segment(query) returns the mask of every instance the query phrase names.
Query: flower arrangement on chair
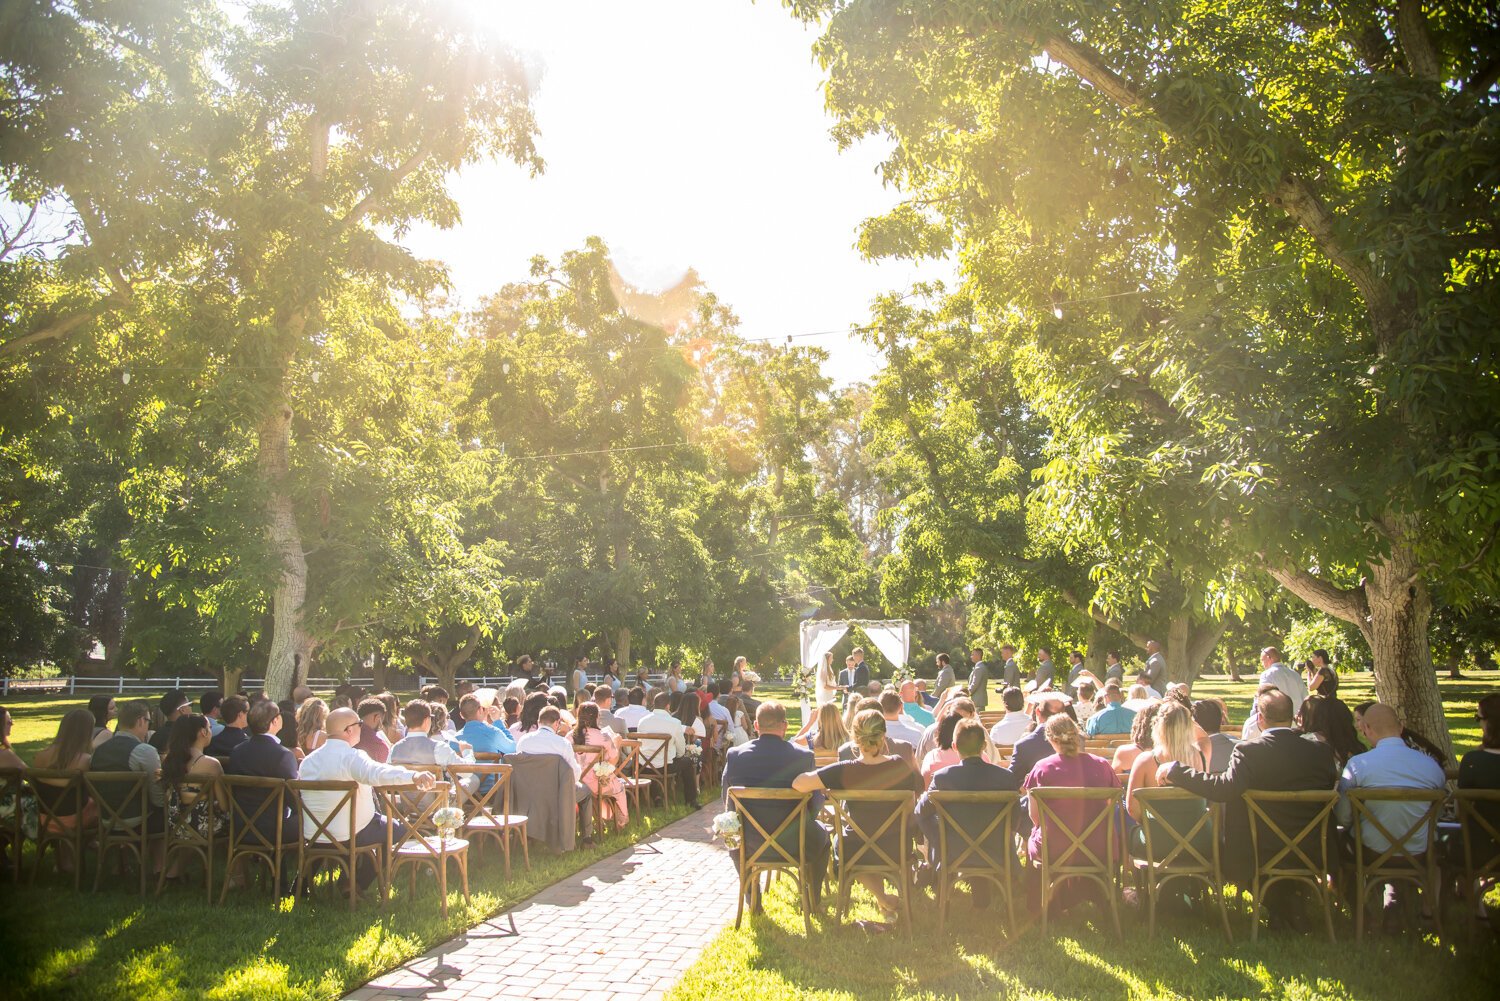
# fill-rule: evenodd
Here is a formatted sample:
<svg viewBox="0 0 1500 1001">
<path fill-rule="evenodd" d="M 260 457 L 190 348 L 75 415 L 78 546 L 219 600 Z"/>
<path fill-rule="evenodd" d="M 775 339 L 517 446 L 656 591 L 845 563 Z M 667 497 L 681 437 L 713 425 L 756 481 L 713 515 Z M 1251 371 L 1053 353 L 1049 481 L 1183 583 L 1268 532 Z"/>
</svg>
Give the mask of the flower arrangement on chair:
<svg viewBox="0 0 1500 1001">
<path fill-rule="evenodd" d="M 593 764 L 593 774 L 600 783 L 606 783 L 615 775 L 617 770 L 615 765 L 607 761 L 601 760 Z"/>
<path fill-rule="evenodd" d="M 722 840 L 728 849 L 735 850 L 739 848 L 742 828 L 740 817 L 735 811 L 727 811 L 714 817 L 712 824 L 712 830 L 713 836 Z"/>
<path fill-rule="evenodd" d="M 701 762 L 702 756 L 702 747 L 695 743 L 689 742 L 686 745 L 682 755 L 692 762 L 695 766 Z"/>
<path fill-rule="evenodd" d="M 432 819 L 441 837 L 446 840 L 453 837 L 458 828 L 462 826 L 466 819 L 464 812 L 460 807 L 448 806 L 439 809 L 433 813 Z"/>
</svg>

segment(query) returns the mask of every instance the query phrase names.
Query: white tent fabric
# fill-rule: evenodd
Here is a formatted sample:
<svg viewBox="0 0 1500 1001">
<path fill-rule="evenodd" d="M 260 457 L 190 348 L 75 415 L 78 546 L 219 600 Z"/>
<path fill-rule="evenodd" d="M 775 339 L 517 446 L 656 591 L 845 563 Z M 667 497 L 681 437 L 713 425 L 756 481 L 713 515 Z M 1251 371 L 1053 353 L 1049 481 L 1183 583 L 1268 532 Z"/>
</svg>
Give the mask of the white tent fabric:
<svg viewBox="0 0 1500 1001">
<path fill-rule="evenodd" d="M 820 664 L 824 654 L 831 650 L 848 631 L 849 626 L 848 622 L 833 620 L 804 620 L 801 624 L 801 662 L 804 669 L 813 670 Z"/>
<path fill-rule="evenodd" d="M 905 666 L 909 653 L 909 623 L 903 619 L 874 622 L 863 621 L 857 623 L 865 634 L 882 655 L 898 667 Z"/>
</svg>

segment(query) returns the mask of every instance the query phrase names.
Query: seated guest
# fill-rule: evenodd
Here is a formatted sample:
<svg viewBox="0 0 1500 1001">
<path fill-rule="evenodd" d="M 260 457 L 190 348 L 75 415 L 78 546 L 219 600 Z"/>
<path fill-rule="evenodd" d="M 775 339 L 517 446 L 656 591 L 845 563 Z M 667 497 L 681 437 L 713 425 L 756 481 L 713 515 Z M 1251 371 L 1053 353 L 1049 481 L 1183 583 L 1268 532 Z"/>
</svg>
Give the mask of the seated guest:
<svg viewBox="0 0 1500 1001">
<path fill-rule="evenodd" d="M 250 736 L 232 751 L 224 770 L 229 775 L 291 779 L 298 778 L 298 766 L 294 753 L 283 745 L 278 738 L 285 726 L 283 714 L 271 703 L 261 703 L 247 713 L 247 723 Z"/>
<path fill-rule="evenodd" d="M 1226 876 L 1241 886 L 1254 869 L 1248 812 L 1242 796 L 1251 791 L 1333 790 L 1339 775 L 1330 746 L 1307 738 L 1293 729 L 1293 701 L 1285 692 L 1273 687 L 1256 696 L 1255 715 L 1259 723 L 1259 736 L 1236 744 L 1225 772 L 1215 775 L 1190 768 L 1177 761 L 1158 768 L 1158 781 L 1188 790 L 1207 799 L 1228 804 L 1225 835 Z M 1298 832 L 1318 812 L 1316 805 L 1274 804 L 1266 812 L 1288 833 Z M 1267 901 L 1274 925 L 1285 921 L 1285 898 L 1270 894 Z M 1311 857 L 1316 845 L 1303 845 Z M 1273 889 L 1287 886 L 1277 883 Z"/>
<path fill-rule="evenodd" d="M 759 704 L 756 715 L 757 737 L 748 743 L 728 750 L 721 784 L 726 794 L 731 787 L 791 789 L 798 775 L 814 770 L 814 754 L 786 740 L 787 719 L 785 707 L 775 700 L 766 700 Z M 811 807 L 807 815 L 805 840 L 811 879 L 809 890 L 814 907 L 819 907 L 830 848 L 829 832 L 817 822 Z M 773 832 L 786 818 L 792 808 L 783 804 L 764 802 L 747 807 L 766 831 Z M 741 831 L 747 836 L 755 832 L 752 826 L 745 822 Z M 839 715 L 836 705 L 828 702 L 821 709 L 832 708 L 835 720 Z M 747 847 L 753 849 L 757 842 L 747 842 Z M 791 830 L 788 836 L 796 838 L 797 832 Z M 789 841 L 789 849 L 797 842 Z"/>
<path fill-rule="evenodd" d="M 937 705 L 938 699 L 937 695 L 930 693 L 928 689 L 928 683 L 926 679 L 918 678 L 915 683 L 918 698 L 921 704 L 931 711 Z"/>
<path fill-rule="evenodd" d="M 522 697 L 511 695 L 505 695 L 502 700 L 502 712 L 500 722 L 508 728 L 518 729 L 520 724 L 520 713 L 522 701 Z"/>
<path fill-rule="evenodd" d="M 359 713 L 345 706 L 328 713 L 325 729 L 328 739 L 303 760 L 299 778 L 308 781 L 352 781 L 359 784 L 354 796 L 352 829 L 347 806 L 330 819 L 330 814 L 346 794 L 335 791 L 308 791 L 302 797 L 306 810 L 302 823 L 304 839 L 315 837 L 317 822 L 328 821 L 327 834 L 337 842 L 347 842 L 351 837 L 358 846 L 384 844 L 388 827 L 395 838 L 403 837 L 406 829 L 399 819 L 385 817 L 377 811 L 371 787 L 413 784 L 422 792 L 431 790 L 436 783 L 433 775 L 375 761 L 359 748 L 363 724 Z M 357 861 L 356 883 L 362 890 L 376 874 L 366 855 Z"/>
<path fill-rule="evenodd" d="M 1136 712 L 1123 706 L 1124 696 L 1120 686 L 1112 681 L 1108 681 L 1105 685 L 1104 692 L 1105 706 L 1089 718 L 1086 732 L 1088 737 L 1100 737 L 1127 734 L 1131 732 Z"/>
<path fill-rule="evenodd" d="M 250 734 L 247 726 L 248 702 L 237 696 L 230 696 L 222 701 L 221 708 L 224 724 L 208 746 L 207 754 L 217 757 L 227 757 L 241 744 L 250 738 Z"/>
<path fill-rule="evenodd" d="M 813 751 L 821 750 L 835 752 L 849 739 L 842 721 L 842 714 L 836 702 L 828 702 L 818 707 L 818 711 L 795 737 L 794 741 Z"/>
<path fill-rule="evenodd" d="M 1013 746 L 1030 731 L 1032 720 L 1026 712 L 1025 696 L 1019 687 L 1009 686 L 1002 691 L 1001 699 L 1006 715 L 992 726 L 989 736 L 990 741 L 996 745 Z"/>
<path fill-rule="evenodd" d="M 0 707 L 0 768 L 24 770 L 26 766 L 23 760 L 11 749 L 10 736 L 13 726 L 13 717 L 7 709 Z"/>
<path fill-rule="evenodd" d="M 1055 753 L 1038 761 L 1022 781 L 1021 788 L 1026 791 L 1041 787 L 1095 788 L 1118 788 L 1118 780 L 1110 764 L 1103 759 L 1084 752 L 1084 737 L 1072 719 L 1059 711 L 1049 715 L 1041 731 Z M 1100 808 L 1098 801 L 1062 800 L 1049 803 L 1058 819 L 1076 834 L 1086 828 Z M 1043 837 L 1063 837 L 1062 832 L 1053 832 L 1054 820 L 1043 825 L 1040 807 L 1034 798 L 1028 797 L 1027 807 L 1031 828 L 1027 844 L 1028 857 L 1039 864 Z M 1106 855 L 1108 837 L 1114 826 L 1106 821 L 1093 830 L 1085 844 L 1102 859 Z M 1070 860 L 1065 856 L 1058 861 L 1065 863 Z"/>
<path fill-rule="evenodd" d="M 887 755 L 886 721 L 878 708 L 863 708 L 856 714 L 853 735 L 860 756 L 854 760 L 844 760 L 798 775 L 793 781 L 793 788 L 800 792 L 856 790 L 903 790 L 920 794 L 921 786 L 917 773 L 903 759 Z M 848 805 L 851 818 L 866 835 L 878 831 L 892 813 L 889 804 L 856 802 Z M 899 911 L 899 899 L 886 892 L 883 877 L 864 873 L 858 878 L 874 897 L 881 912 L 893 922 Z M 879 841 L 879 847 L 894 859 L 900 850 L 899 822 L 888 828 Z M 845 829 L 845 838 L 853 838 L 853 829 Z"/>
<path fill-rule="evenodd" d="M 149 810 L 144 820 L 150 833 L 161 833 L 164 829 L 164 792 L 156 778 L 161 766 L 161 758 L 155 747 L 148 743 L 150 709 L 145 702 L 133 701 L 120 706 L 114 736 L 95 749 L 87 767 L 90 772 L 140 772 L 148 777 Z M 139 801 L 129 795 L 129 790 L 112 784 L 100 792 L 118 814 L 119 819 L 134 828 L 142 819 L 137 811 Z M 160 870 L 161 841 L 152 840 L 153 869 Z M 174 711 L 172 718 L 174 722 L 182 715 Z"/>
<path fill-rule="evenodd" d="M 545 691 L 530 691 L 523 701 L 517 722 L 517 736 L 533 731 L 540 726 L 540 715 L 543 710 L 553 704 Z"/>
<path fill-rule="evenodd" d="M 1202 699 L 1193 704 L 1193 719 L 1207 736 L 1210 751 L 1207 771 L 1211 774 L 1220 774 L 1226 769 L 1236 742 L 1233 737 L 1221 731 L 1225 722 L 1221 703 L 1212 699 Z"/>
<path fill-rule="evenodd" d="M 909 743 L 903 740 L 887 736 L 882 744 L 881 753 L 896 756 L 910 767 L 915 775 L 920 775 L 920 770 L 915 754 L 915 748 Z M 847 761 L 857 760 L 861 754 L 857 740 L 852 739 L 840 748 L 839 753 L 840 760 Z M 881 712 L 881 706 L 878 699 L 867 696 L 856 700 L 857 712 L 868 711 Z"/>
<path fill-rule="evenodd" d="M 1112 767 L 1118 773 L 1128 773 L 1139 755 L 1153 748 L 1153 730 L 1156 717 L 1162 707 L 1162 702 L 1156 702 L 1143 707 L 1136 715 L 1132 722 L 1131 735 L 1131 742 L 1115 748 L 1111 760 Z"/>
<path fill-rule="evenodd" d="M 1347 712 L 1347 707 L 1336 700 L 1317 694 L 1310 694 L 1297 713 L 1297 725 L 1303 734 L 1326 743 L 1334 750 L 1337 763 L 1341 767 L 1354 755 L 1361 753 L 1365 749 L 1356 732 L 1351 715 L 1346 721 L 1335 707 L 1341 707 Z"/>
<path fill-rule="evenodd" d="M 654 697 L 654 709 L 641 719 L 635 731 L 640 734 L 667 734 L 671 739 L 666 743 L 665 762 L 669 775 L 675 775 L 682 786 L 684 798 L 695 810 L 698 806 L 698 791 L 697 772 L 691 760 L 685 756 L 686 732 L 682 723 L 669 712 L 670 694 L 662 690 Z M 648 755 L 654 756 L 654 749 L 642 747 L 643 758 Z M 632 688 L 632 699 L 636 689 Z"/>
<path fill-rule="evenodd" d="M 743 677 L 740 691 L 738 695 L 741 708 L 746 715 L 747 731 L 753 730 L 760 700 L 754 697 L 754 693 L 757 679 L 747 672 Z"/>
<path fill-rule="evenodd" d="M 91 747 L 97 746 L 114 735 L 110 726 L 118 714 L 114 697 L 106 695 L 98 695 L 89 698 L 88 709 L 93 718 L 92 742 Z"/>
<path fill-rule="evenodd" d="M 162 758 L 160 781 L 164 794 L 166 828 L 173 831 L 188 829 L 205 839 L 219 832 L 226 821 L 222 812 L 210 822 L 209 805 L 210 799 L 204 796 L 202 785 L 192 780 L 218 778 L 225 772 L 218 759 L 205 753 L 212 739 L 207 717 L 191 714 L 174 720 L 166 755 Z M 178 852 L 173 857 L 166 873 L 166 879 L 177 879 L 182 853 Z"/>
<path fill-rule="evenodd" d="M 1376 703 L 1363 713 L 1363 728 L 1372 743 L 1370 750 L 1349 758 L 1338 784 L 1341 797 L 1334 816 L 1345 827 L 1352 821 L 1352 810 L 1347 795 L 1353 789 L 1402 789 L 1445 790 L 1447 781 L 1444 769 L 1423 752 L 1408 747 L 1401 737 L 1401 723 L 1392 707 Z M 1379 826 L 1367 819 L 1361 819 L 1361 833 L 1366 861 L 1377 860 L 1392 845 L 1382 829 L 1400 838 L 1421 818 L 1430 805 L 1420 802 L 1372 801 L 1366 804 Z M 1399 931 L 1399 909 L 1401 905 L 1396 882 L 1384 887 L 1384 922 L 1386 931 Z M 1427 828 L 1424 824 L 1405 843 L 1405 849 L 1419 856 L 1427 851 Z M 1312 700 L 1323 701 L 1321 696 L 1311 694 L 1303 704 L 1303 710 Z"/>
<path fill-rule="evenodd" d="M 1477 717 L 1481 727 L 1481 746 L 1465 754 L 1459 765 L 1457 783 L 1458 789 L 1500 790 L 1500 693 L 1493 693 L 1480 699 L 1477 708 Z M 1490 858 L 1500 848 L 1483 828 L 1476 824 L 1472 834 L 1474 838 L 1473 851 L 1476 859 Z M 1500 831 L 1500 804 L 1477 803 L 1476 812 L 1495 829 Z M 1484 893 L 1474 895 L 1478 916 L 1485 917 Z"/>
<path fill-rule="evenodd" d="M 645 689 L 641 686 L 633 686 L 627 693 L 628 704 L 620 708 L 615 714 L 628 730 L 637 728 L 641 720 L 652 712 L 643 704 L 645 699 Z"/>
<path fill-rule="evenodd" d="M 433 710 L 429 703 L 419 699 L 410 702 L 403 708 L 402 715 L 406 735 L 393 745 L 387 760 L 390 764 L 446 766 L 453 763 L 474 763 L 472 748 L 466 741 L 458 741 L 456 751 L 446 738 L 432 736 L 431 729 Z M 465 780 L 471 791 L 478 786 L 478 776 L 466 775 Z"/>
<path fill-rule="evenodd" d="M 573 744 L 602 748 L 596 761 L 618 766 L 620 753 L 615 733 L 600 725 L 600 710 L 596 702 L 584 702 L 579 707 L 576 727 L 573 733 Z M 606 780 L 601 780 L 592 767 L 584 769 L 582 778 L 594 797 L 601 802 L 602 818 L 611 821 L 617 829 L 625 827 L 628 822 L 628 809 L 624 784 L 619 774 L 612 775 Z M 608 693 L 608 687 L 600 685 L 603 690 Z M 696 700 L 689 700 L 695 709 Z"/>
<path fill-rule="evenodd" d="M 54 740 L 35 754 L 33 764 L 36 769 L 78 771 L 88 769 L 94 748 L 94 730 L 97 714 L 87 709 L 74 709 L 63 715 Z M 55 823 L 72 831 L 79 824 L 91 828 L 97 819 L 97 805 L 90 799 L 83 800 L 81 813 L 59 811 L 73 809 L 74 803 L 71 797 L 63 798 L 50 792 L 52 788 L 60 789 L 65 785 L 61 780 L 35 779 L 37 795 L 52 809 Z M 66 843 L 67 853 L 58 855 L 58 867 L 61 872 L 72 872 L 77 862 L 72 857 L 72 843 Z"/>
<path fill-rule="evenodd" d="M 381 701 L 385 708 L 380 726 L 380 730 L 388 745 L 392 746 L 405 736 L 405 729 L 401 722 L 399 702 L 394 694 L 388 691 L 383 691 L 373 696 Z"/>
<path fill-rule="evenodd" d="M 932 791 L 1017 791 L 1019 784 L 1013 772 L 985 761 L 984 754 L 989 749 L 983 726 L 978 720 L 959 718 L 952 742 L 960 758 L 960 762 L 942 768 L 931 776 L 928 791 L 923 793 L 917 804 L 917 821 L 932 854 L 929 861 L 935 868 L 938 864 L 939 822 L 937 807 L 929 800 Z M 976 839 L 994 817 L 992 808 L 974 804 L 954 804 L 949 809 L 954 821 Z M 1003 827 L 998 827 L 982 848 L 996 860 L 1014 855 L 1003 842 Z M 982 879 L 971 881 L 972 897 L 975 907 L 986 908 L 990 900 L 989 881 Z M 968 844 L 956 835 L 949 838 L 950 851 L 961 851 Z"/>
<path fill-rule="evenodd" d="M 329 712 L 329 707 L 322 699 L 314 697 L 307 700 L 298 709 L 296 718 L 297 746 L 294 752 L 301 759 L 326 741 L 325 723 Z"/>
<path fill-rule="evenodd" d="M 308 686 L 304 684 L 293 687 L 291 700 L 294 705 L 294 715 L 301 707 L 305 702 L 314 697 L 314 691 Z"/>
<path fill-rule="evenodd" d="M 936 745 L 922 760 L 920 772 L 925 787 L 938 771 L 957 764 L 961 761 L 961 755 L 955 744 L 957 729 L 961 723 L 974 717 L 954 710 L 944 715 L 937 726 Z M 988 758 L 988 747 L 983 754 Z"/>
<path fill-rule="evenodd" d="M 1447 760 L 1445 753 L 1430 740 L 1421 734 L 1403 726 L 1400 732 L 1401 739 L 1410 747 L 1425 753 L 1446 770 Z M 1365 712 L 1377 703 L 1370 701 L 1359 704 L 1354 708 L 1353 715 L 1357 732 L 1369 743 L 1373 743 L 1365 731 L 1362 717 Z"/>
<path fill-rule="evenodd" d="M 1079 682 L 1077 699 L 1073 705 L 1075 712 L 1076 720 L 1081 726 L 1086 728 L 1087 722 L 1098 709 L 1095 703 L 1098 692 L 1098 688 L 1095 681 L 1086 677 Z"/>
<path fill-rule="evenodd" d="M 498 712 L 493 706 L 485 706 L 476 693 L 468 693 L 459 699 L 459 711 L 464 725 L 456 732 L 456 740 L 452 742 L 454 750 L 460 750 L 460 743 L 467 743 L 475 754 L 510 754 L 517 750 L 517 741 L 509 729 L 495 718 Z"/>
<path fill-rule="evenodd" d="M 200 695 L 200 713 L 207 718 L 212 733 L 215 737 L 223 727 L 223 721 L 221 717 L 221 707 L 224 697 L 222 692 L 215 690 L 210 690 Z"/>
<path fill-rule="evenodd" d="M 1056 752 L 1045 734 L 1045 724 L 1054 715 L 1065 714 L 1063 700 L 1055 698 L 1046 698 L 1035 704 L 1036 728 L 1014 744 L 1010 768 L 1018 778 L 1024 779 L 1036 764 Z"/>
<path fill-rule="evenodd" d="M 361 720 L 361 728 L 357 746 L 376 762 L 384 763 L 389 759 L 390 745 L 383 730 L 386 711 L 386 705 L 377 697 L 372 696 L 362 699 L 358 704 L 358 714 Z"/>
<path fill-rule="evenodd" d="M 919 694 L 918 682 L 909 680 L 902 683 L 899 689 L 899 693 L 902 703 L 902 711 L 904 716 L 917 727 L 923 729 L 934 722 L 934 717 L 932 712 L 922 700 Z M 919 737 L 914 743 L 921 742 Z"/>
<path fill-rule="evenodd" d="M 1195 739 L 1194 720 L 1189 710 L 1177 701 L 1168 699 L 1161 704 L 1152 724 L 1152 747 L 1136 756 L 1130 771 L 1125 802 L 1128 815 L 1139 824 L 1143 820 L 1144 808 L 1136 795 L 1141 789 L 1158 788 L 1158 770 L 1162 764 L 1176 762 L 1204 771 L 1207 760 Z M 1191 831 L 1208 808 L 1205 800 L 1161 802 L 1155 812 L 1158 818 L 1181 834 Z M 1131 829 L 1130 852 L 1137 857 L 1145 858 L 1144 830 L 1138 826 Z M 1211 851 L 1210 828 L 1205 825 L 1195 837 L 1193 846 L 1207 857 Z M 1171 850 L 1174 844 L 1169 841 L 1163 845 L 1152 844 L 1158 852 Z"/>
<path fill-rule="evenodd" d="M 569 765 L 574 775 L 575 801 L 583 832 L 583 845 L 593 845 L 593 792 L 589 785 L 583 783 L 583 774 L 560 710 L 555 706 L 549 705 L 539 713 L 538 727 L 523 734 L 517 742 L 517 753 L 532 754 L 551 754 L 563 758 Z"/>
<path fill-rule="evenodd" d="M 707 690 L 709 700 L 707 708 L 715 720 L 722 721 L 732 729 L 734 722 L 728 709 L 721 699 L 719 683 L 715 680 L 708 683 Z"/>
<path fill-rule="evenodd" d="M 159 700 L 158 707 L 161 717 L 161 722 L 153 732 L 149 732 L 149 743 L 158 752 L 158 756 L 166 751 L 173 721 L 178 717 L 188 715 L 191 711 L 191 702 L 186 693 L 179 689 L 174 689 L 165 693 Z M 120 731 L 117 725 L 116 734 Z"/>
<path fill-rule="evenodd" d="M 917 747 L 917 758 L 919 762 L 925 762 L 933 750 L 938 749 L 938 728 L 944 718 L 955 713 L 964 718 L 977 718 L 977 710 L 964 688 L 950 688 L 934 714 L 936 722 L 924 730 L 923 739 Z M 845 719 L 846 732 L 852 724 L 852 713 L 847 713 Z M 852 707 L 855 712 L 858 708 L 857 700 Z M 956 763 L 957 759 L 953 758 L 947 764 Z"/>
<path fill-rule="evenodd" d="M 598 709 L 599 719 L 598 725 L 601 730 L 609 730 L 617 736 L 625 736 L 627 732 L 626 724 L 614 712 L 614 690 L 607 684 L 601 684 L 593 687 L 593 699 Z"/>
<path fill-rule="evenodd" d="M 887 722 L 887 738 L 903 741 L 911 745 L 914 753 L 916 745 L 920 743 L 923 735 L 923 728 L 903 718 L 902 713 L 904 706 L 901 695 L 895 690 L 886 688 L 879 697 L 880 710 Z"/>
</svg>

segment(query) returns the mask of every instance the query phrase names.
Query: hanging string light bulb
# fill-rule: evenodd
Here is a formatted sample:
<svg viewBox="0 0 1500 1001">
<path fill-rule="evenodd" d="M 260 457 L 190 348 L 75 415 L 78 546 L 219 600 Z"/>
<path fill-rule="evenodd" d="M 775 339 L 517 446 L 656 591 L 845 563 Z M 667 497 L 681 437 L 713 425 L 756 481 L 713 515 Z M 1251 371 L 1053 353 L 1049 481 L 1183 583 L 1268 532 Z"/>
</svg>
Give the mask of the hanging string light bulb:
<svg viewBox="0 0 1500 1001">
<path fill-rule="evenodd" d="M 132 376 L 128 369 L 123 369 L 120 376 L 122 384 L 127 386 L 130 384 Z"/>
</svg>

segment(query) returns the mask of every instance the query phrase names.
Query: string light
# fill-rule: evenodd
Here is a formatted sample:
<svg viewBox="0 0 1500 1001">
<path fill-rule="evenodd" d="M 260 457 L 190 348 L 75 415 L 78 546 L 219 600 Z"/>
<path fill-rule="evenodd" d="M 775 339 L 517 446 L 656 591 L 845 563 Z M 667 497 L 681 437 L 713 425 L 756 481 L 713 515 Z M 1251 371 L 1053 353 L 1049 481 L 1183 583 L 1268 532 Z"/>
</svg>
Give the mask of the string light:
<svg viewBox="0 0 1500 1001">
<path fill-rule="evenodd" d="M 127 386 L 130 384 L 132 376 L 129 369 L 122 370 L 120 377 L 122 384 Z"/>
</svg>

